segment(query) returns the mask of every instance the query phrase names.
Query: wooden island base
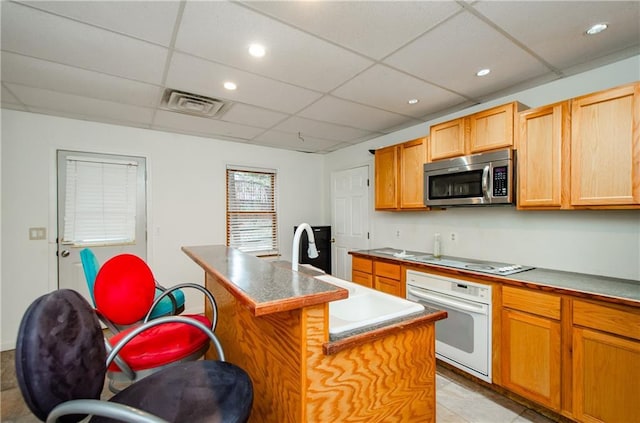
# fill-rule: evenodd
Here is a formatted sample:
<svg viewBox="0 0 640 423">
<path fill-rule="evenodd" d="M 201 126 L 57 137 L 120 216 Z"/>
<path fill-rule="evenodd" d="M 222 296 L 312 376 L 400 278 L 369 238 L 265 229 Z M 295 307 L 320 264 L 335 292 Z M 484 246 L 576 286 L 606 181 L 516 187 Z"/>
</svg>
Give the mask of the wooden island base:
<svg viewBox="0 0 640 423">
<path fill-rule="evenodd" d="M 246 369 L 254 383 L 254 405 L 250 422 L 315 422 L 322 423 L 355 421 L 378 422 L 435 422 L 435 367 L 434 322 L 414 326 L 326 355 L 322 349 L 328 338 L 328 303 L 265 315 L 256 316 L 222 285 L 214 275 L 206 273 L 206 287 L 213 292 L 218 303 L 219 320 L 216 332 L 224 347 L 227 360 Z"/>
</svg>

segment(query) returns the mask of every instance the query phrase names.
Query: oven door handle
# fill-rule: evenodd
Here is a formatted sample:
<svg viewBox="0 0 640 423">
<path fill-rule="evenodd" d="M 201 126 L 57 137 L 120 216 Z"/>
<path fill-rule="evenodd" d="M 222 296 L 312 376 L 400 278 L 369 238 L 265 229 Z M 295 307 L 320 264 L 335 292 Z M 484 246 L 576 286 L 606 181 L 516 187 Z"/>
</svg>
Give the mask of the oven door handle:
<svg viewBox="0 0 640 423">
<path fill-rule="evenodd" d="M 442 304 L 458 310 L 481 314 L 487 314 L 486 308 L 487 306 L 483 304 L 481 305 L 476 305 L 463 300 L 452 300 L 436 294 L 420 292 L 410 288 L 409 293 L 415 297 Z"/>
</svg>

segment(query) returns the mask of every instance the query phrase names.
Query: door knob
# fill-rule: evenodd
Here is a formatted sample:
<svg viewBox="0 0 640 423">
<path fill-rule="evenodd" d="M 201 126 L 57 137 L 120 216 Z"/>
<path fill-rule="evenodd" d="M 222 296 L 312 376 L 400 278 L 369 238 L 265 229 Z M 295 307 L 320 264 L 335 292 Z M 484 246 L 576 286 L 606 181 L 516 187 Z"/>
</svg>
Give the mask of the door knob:
<svg viewBox="0 0 640 423">
<path fill-rule="evenodd" d="M 62 250 L 64 251 L 60 251 L 62 252 L 60 253 L 62 257 L 68 257 L 70 253 L 69 250 Z"/>
</svg>

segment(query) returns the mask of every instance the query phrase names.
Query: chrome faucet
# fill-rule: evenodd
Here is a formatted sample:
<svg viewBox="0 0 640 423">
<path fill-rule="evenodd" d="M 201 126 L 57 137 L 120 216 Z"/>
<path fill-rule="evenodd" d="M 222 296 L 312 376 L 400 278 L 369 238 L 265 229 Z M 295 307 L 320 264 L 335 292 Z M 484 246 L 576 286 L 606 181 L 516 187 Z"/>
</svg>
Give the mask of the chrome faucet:
<svg viewBox="0 0 640 423">
<path fill-rule="evenodd" d="M 318 252 L 315 243 L 315 239 L 312 228 L 309 224 L 305 223 L 301 223 L 297 228 L 294 235 L 292 249 L 292 271 L 298 271 L 299 253 L 299 245 L 301 236 L 303 230 L 306 230 L 308 237 L 308 251 L 307 251 L 309 258 L 318 258 Z"/>
</svg>

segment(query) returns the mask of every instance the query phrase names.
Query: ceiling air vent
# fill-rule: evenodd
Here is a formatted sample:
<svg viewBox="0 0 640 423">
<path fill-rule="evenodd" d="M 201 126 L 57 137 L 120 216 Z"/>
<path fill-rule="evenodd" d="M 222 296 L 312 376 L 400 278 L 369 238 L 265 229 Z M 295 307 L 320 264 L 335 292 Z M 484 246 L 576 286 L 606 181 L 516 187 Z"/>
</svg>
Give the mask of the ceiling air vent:
<svg viewBox="0 0 640 423">
<path fill-rule="evenodd" d="M 217 99 L 199 95 L 171 89 L 166 89 L 162 101 L 162 106 L 168 110 L 207 118 L 220 116 L 228 109 L 229 104 Z"/>
</svg>

